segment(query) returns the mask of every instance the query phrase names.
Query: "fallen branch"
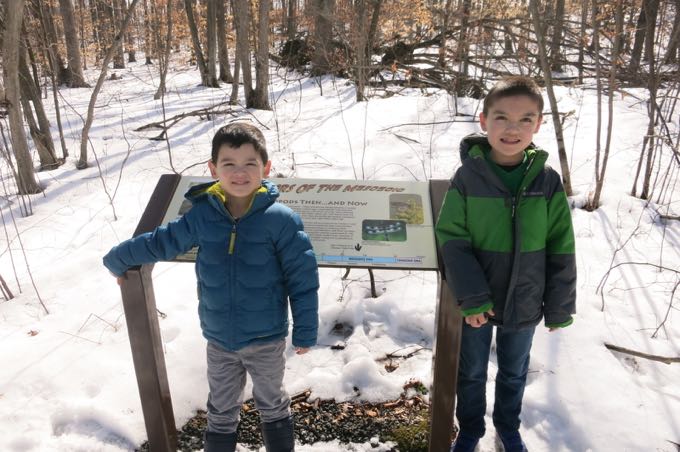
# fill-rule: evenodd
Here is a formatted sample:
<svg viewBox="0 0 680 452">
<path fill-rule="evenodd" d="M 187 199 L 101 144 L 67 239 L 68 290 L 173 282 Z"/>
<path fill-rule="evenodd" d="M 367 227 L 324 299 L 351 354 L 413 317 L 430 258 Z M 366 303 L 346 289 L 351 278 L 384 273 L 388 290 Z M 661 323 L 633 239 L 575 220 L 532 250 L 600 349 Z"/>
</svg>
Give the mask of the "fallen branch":
<svg viewBox="0 0 680 452">
<path fill-rule="evenodd" d="M 204 116 L 209 117 L 210 115 L 229 114 L 236 117 L 236 111 L 231 107 L 224 109 L 219 109 L 219 107 L 230 104 L 227 102 L 223 102 L 213 106 L 179 114 L 161 121 L 149 123 L 133 130 L 138 131 L 142 131 L 148 129 L 160 129 L 164 132 L 185 118 L 197 116 L 201 117 Z"/>
<path fill-rule="evenodd" d="M 667 364 L 676 363 L 680 363 L 680 357 L 666 357 L 655 355 L 645 353 L 621 347 L 607 343 L 603 343 L 605 347 L 610 350 L 638 357 L 660 362 Z"/>
</svg>

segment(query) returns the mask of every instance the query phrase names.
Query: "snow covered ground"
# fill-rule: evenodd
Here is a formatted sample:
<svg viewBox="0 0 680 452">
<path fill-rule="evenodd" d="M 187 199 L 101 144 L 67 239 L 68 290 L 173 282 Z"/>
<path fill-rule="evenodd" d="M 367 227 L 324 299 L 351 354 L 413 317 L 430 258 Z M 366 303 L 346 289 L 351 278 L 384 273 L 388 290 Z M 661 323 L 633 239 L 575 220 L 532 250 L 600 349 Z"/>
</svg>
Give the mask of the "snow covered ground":
<svg viewBox="0 0 680 452">
<path fill-rule="evenodd" d="M 0 303 L 0 451 L 130 451 L 146 438 L 118 285 L 101 264 L 101 256 L 116 243 L 130 237 L 160 175 L 172 171 L 166 143 L 147 139 L 159 132 L 135 132 L 134 128 L 163 119 L 163 103 L 153 100 L 157 79 L 155 69 L 136 63 L 118 73 L 123 79 L 106 82 L 98 101 L 91 135 L 90 168 L 79 172 L 74 167 L 90 89 L 62 90 L 66 139 L 72 157 L 58 170 L 38 174 L 46 193 L 32 197 L 33 216 L 20 218 L 17 199 L 10 192 L 7 167 L 1 169 L 6 192 L 0 193 L 5 230 L 0 239 L 0 272 L 17 298 Z M 534 342 L 521 431 L 531 451 L 676 451 L 680 438 L 680 364 L 665 364 L 609 351 L 604 342 L 661 356 L 680 356 L 679 290 L 670 311 L 671 295 L 679 273 L 641 265 L 622 265 L 612 271 L 604 286 L 605 305 L 596 289 L 612 263 L 645 262 L 676 270 L 680 268 L 680 221 L 662 221 L 658 213 L 680 214 L 680 188 L 673 184 L 662 207 L 629 196 L 646 125 L 646 107 L 642 91 L 616 97 L 614 134 L 602 208 L 590 213 L 577 208 L 572 211 L 577 239 L 578 283 L 578 312 L 574 326 L 552 334 L 539 326 Z M 274 172 L 287 177 L 392 180 L 448 179 L 459 164 L 458 143 L 462 136 L 480 129 L 471 119 L 480 111 L 477 99 L 457 99 L 458 113 L 472 116 L 454 116 L 454 99 L 444 92 L 406 89 L 391 97 L 356 104 L 353 86 L 343 79 L 311 79 L 279 71 L 272 80 L 272 111 L 248 111 L 236 106 L 234 114 L 261 123 L 268 141 Z M 371 298 L 367 271 L 354 269 L 345 281 L 340 269 L 321 269 L 319 346 L 299 357 L 289 348 L 286 382 L 291 394 L 310 388 L 313 397 L 351 399 L 359 387 L 362 399 L 376 401 L 396 398 L 411 378 L 430 384 L 437 276 L 433 272 L 375 271 L 380 298 Z M 176 422 L 179 426 L 206 404 L 205 347 L 197 319 L 194 276 L 191 264 L 161 263 L 154 268 L 154 283 L 158 309 L 167 315 L 160 323 Z M 596 113 L 593 89 L 557 88 L 560 112 L 575 111 L 566 120 L 566 141 L 575 189 L 574 206 L 581 206 L 593 186 Z M 185 175 L 206 175 L 211 136 L 230 116 L 184 119 L 169 130 L 173 167 Z M 228 101 L 231 88 L 209 89 L 197 86 L 200 77 L 193 68 L 170 71 L 164 105 L 166 117 Z M 403 347 L 425 347 L 390 373 L 376 360 Z M 550 163 L 559 170 L 552 121 L 547 117 L 535 141 L 551 153 Z M 301 451 L 372 450 L 369 444 L 351 446 L 328 443 L 299 447 Z M 344 350 L 329 349 L 338 339 L 332 328 L 339 322 L 352 328 Z M 494 450 L 493 427 L 482 441 L 481 450 Z M 492 407 L 492 380 L 487 394 Z M 662 169 L 669 165 L 667 156 L 659 165 Z M 38 297 L 51 312 L 46 316 Z M 113 196 L 113 207 L 103 187 Z"/>
</svg>

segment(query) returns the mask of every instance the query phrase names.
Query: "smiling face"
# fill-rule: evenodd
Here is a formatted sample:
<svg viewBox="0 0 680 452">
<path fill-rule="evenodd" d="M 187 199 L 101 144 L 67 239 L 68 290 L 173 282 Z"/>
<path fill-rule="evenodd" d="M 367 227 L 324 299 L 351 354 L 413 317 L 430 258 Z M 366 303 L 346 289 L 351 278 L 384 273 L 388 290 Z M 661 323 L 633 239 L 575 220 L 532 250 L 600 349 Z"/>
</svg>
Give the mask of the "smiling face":
<svg viewBox="0 0 680 452">
<path fill-rule="evenodd" d="M 539 130 L 542 118 L 538 103 L 526 95 L 518 95 L 499 98 L 490 106 L 488 114 L 480 113 L 480 123 L 483 131 L 487 132 L 489 142 L 491 146 L 491 159 L 499 165 L 513 165 L 521 162 L 523 158 L 523 152 L 531 142 L 534 134 Z"/>
<path fill-rule="evenodd" d="M 228 196 L 228 202 L 249 201 L 251 196 L 261 185 L 262 179 L 270 174 L 271 160 L 264 165 L 260 156 L 251 143 L 245 143 L 238 147 L 232 147 L 224 143 L 219 149 L 215 164 L 211 161 L 208 163 L 212 177 L 218 179 L 222 188 Z"/>
</svg>

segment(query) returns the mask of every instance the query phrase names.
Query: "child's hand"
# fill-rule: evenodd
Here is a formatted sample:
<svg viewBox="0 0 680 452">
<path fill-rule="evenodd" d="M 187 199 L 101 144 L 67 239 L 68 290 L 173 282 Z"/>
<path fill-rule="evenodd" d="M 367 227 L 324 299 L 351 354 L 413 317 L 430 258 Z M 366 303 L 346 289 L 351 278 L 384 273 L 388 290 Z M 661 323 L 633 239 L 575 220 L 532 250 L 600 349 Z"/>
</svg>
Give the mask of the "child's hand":
<svg viewBox="0 0 680 452">
<path fill-rule="evenodd" d="M 306 353 L 311 349 L 308 347 L 297 347 L 296 346 L 295 351 L 297 355 L 301 355 Z"/>
<path fill-rule="evenodd" d="M 122 282 L 126 279 L 125 274 L 122 276 L 118 276 L 110 272 L 111 275 L 115 277 L 118 285 L 121 286 L 122 286 Z"/>
<path fill-rule="evenodd" d="M 465 322 L 469 325 L 475 328 L 479 328 L 488 322 L 488 316 L 495 316 L 493 309 L 489 309 L 489 310 L 483 313 L 467 316 L 465 318 Z"/>
</svg>

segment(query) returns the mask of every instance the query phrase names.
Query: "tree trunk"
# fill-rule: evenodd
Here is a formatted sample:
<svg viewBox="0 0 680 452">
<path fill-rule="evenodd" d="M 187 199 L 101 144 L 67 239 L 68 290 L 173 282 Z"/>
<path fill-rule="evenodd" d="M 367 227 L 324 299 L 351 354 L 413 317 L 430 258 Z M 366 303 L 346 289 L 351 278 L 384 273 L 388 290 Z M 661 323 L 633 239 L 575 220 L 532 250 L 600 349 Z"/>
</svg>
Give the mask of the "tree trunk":
<svg viewBox="0 0 680 452">
<path fill-rule="evenodd" d="M 201 78 L 201 84 L 204 86 L 210 86 L 210 77 L 209 77 L 207 64 L 202 52 L 198 29 L 195 18 L 193 8 L 193 0 L 184 0 L 185 9 L 187 16 L 193 47 L 193 50 L 196 58 L 197 64 Z M 237 0 L 237 3 L 242 1 L 244 0 Z"/>
<path fill-rule="evenodd" d="M 656 103 L 658 86 L 658 82 L 656 78 L 656 63 L 653 52 L 654 44 L 654 34 L 656 26 L 656 19 L 658 8 L 658 0 L 643 0 L 643 7 L 647 16 L 646 27 L 646 38 L 645 53 L 649 66 L 648 74 L 647 78 L 649 95 L 648 110 L 649 121 L 648 126 L 647 159 L 645 169 L 642 191 L 640 195 L 641 199 L 651 199 L 651 189 L 650 185 L 653 167 L 654 154 L 656 139 L 655 132 L 657 104 Z"/>
<path fill-rule="evenodd" d="M 550 50 L 550 57 L 552 70 L 560 72 L 562 71 L 562 65 L 561 63 L 562 57 L 560 48 L 562 43 L 564 26 L 565 0 L 556 0 L 555 7 L 555 12 L 552 38 Z"/>
<path fill-rule="evenodd" d="M 99 62 L 102 46 L 103 48 L 101 34 L 99 29 L 100 21 L 100 11 L 99 6 L 97 0 L 89 0 L 89 6 L 91 21 L 92 40 L 95 44 L 95 60 Z"/>
<path fill-rule="evenodd" d="M 457 45 L 456 59 L 459 63 L 460 67 L 460 71 L 463 76 L 467 76 L 469 64 L 469 34 L 468 34 L 471 0 L 462 0 L 462 5 L 461 22 L 458 46 Z"/>
<path fill-rule="evenodd" d="M 367 67 L 370 66 L 370 62 L 378 31 L 378 27 L 381 9 L 383 0 L 372 0 L 373 6 L 368 34 L 367 42 L 366 47 L 366 59 Z"/>
<path fill-rule="evenodd" d="M 232 85 L 232 90 L 229 101 L 230 105 L 238 105 L 238 92 L 240 69 L 240 63 L 238 57 L 236 53 L 234 61 L 234 71 Z"/>
<path fill-rule="evenodd" d="M 614 98 L 617 87 L 617 82 L 618 62 L 622 44 L 621 39 L 613 39 L 614 46 L 612 52 L 611 61 L 612 61 L 609 73 L 608 106 L 608 115 L 607 134 L 601 171 L 598 169 L 600 157 L 599 148 L 599 125 L 600 121 L 599 102 L 598 98 L 598 124 L 597 161 L 595 179 L 596 177 L 596 187 L 592 198 L 588 203 L 591 210 L 597 209 L 600 204 L 600 199 L 604 183 L 610 150 L 614 118 L 613 109 Z M 615 12 L 615 36 L 620 36 L 623 31 L 623 0 L 617 0 Z M 598 68 L 598 85 L 599 83 L 599 66 Z"/>
<path fill-rule="evenodd" d="M 125 31 L 130 21 L 132 14 L 136 5 L 139 0 L 133 0 L 126 13 L 120 29 L 111 46 L 107 51 L 104 58 L 101 71 L 99 77 L 91 95 L 89 103 L 86 117 L 81 135 L 80 152 L 79 160 L 76 165 L 76 169 L 84 169 L 88 167 L 87 156 L 88 154 L 87 149 L 89 133 L 94 117 L 94 109 L 98 94 L 106 77 L 108 70 L 108 65 L 117 49 L 123 39 Z M 9 0 L 13 2 L 18 0 Z"/>
<path fill-rule="evenodd" d="M 36 0 L 36 9 L 39 14 L 44 34 L 45 42 L 49 58 L 52 59 L 56 77 L 59 85 L 65 84 L 66 67 L 62 56 L 59 50 L 59 43 L 52 15 L 49 10 L 44 0 Z"/>
<path fill-rule="evenodd" d="M 314 53 L 312 61 L 312 74 L 317 75 L 325 74 L 332 71 L 331 57 L 332 53 L 333 21 L 335 6 L 335 0 L 311 0 L 313 14 L 315 23 L 312 42 L 314 46 Z"/>
<path fill-rule="evenodd" d="M 644 59 L 652 66 L 655 62 L 654 49 L 656 24 L 659 7 L 659 0 L 643 0 L 643 6 L 646 11 L 646 15 L 647 19 L 646 24 L 646 33 Z"/>
<path fill-rule="evenodd" d="M 206 38 L 207 42 L 206 48 L 207 58 L 208 86 L 213 87 L 219 87 L 216 70 L 217 66 L 217 36 L 216 29 L 217 11 L 216 2 L 221 2 L 225 0 L 206 0 L 207 6 L 207 34 Z"/>
<path fill-rule="evenodd" d="M 123 18 L 123 8 L 122 4 L 124 0 L 112 0 L 114 6 L 112 10 L 112 31 L 114 35 L 122 22 Z M 113 69 L 124 69 L 125 65 L 123 39 L 117 41 L 114 39 L 114 43 L 116 44 L 115 53 L 113 57 Z"/>
<path fill-rule="evenodd" d="M 153 65 L 152 58 L 154 53 L 153 48 L 155 40 L 152 25 L 151 16 L 151 12 L 148 4 L 148 0 L 143 0 L 144 26 L 144 41 L 145 63 L 147 65 Z M 158 19 L 154 15 L 154 20 Z"/>
<path fill-rule="evenodd" d="M 453 0 L 446 0 L 442 14 L 442 20 L 440 34 L 440 38 L 438 56 L 438 65 L 442 68 L 446 68 L 446 55 L 448 31 L 450 26 L 450 22 L 452 11 Z"/>
<path fill-rule="evenodd" d="M 81 57 L 73 5 L 71 0 L 59 0 L 60 10 L 63 23 L 67 54 L 68 63 L 67 74 L 67 78 L 66 82 L 68 87 L 90 87 L 84 80 Z"/>
<path fill-rule="evenodd" d="M 353 34 L 354 47 L 356 52 L 354 73 L 356 86 L 356 100 L 359 102 L 366 100 L 364 92 L 367 79 L 366 75 L 367 71 L 366 62 L 366 50 L 368 38 L 367 33 L 367 28 L 366 0 L 355 0 L 354 7 Z"/>
<path fill-rule="evenodd" d="M 286 29 L 287 33 L 287 38 L 290 42 L 296 38 L 297 30 L 297 6 L 298 0 L 289 0 L 288 4 L 287 21 Z"/>
<path fill-rule="evenodd" d="M 546 90 L 549 98 L 556 138 L 564 188 L 567 196 L 572 196 L 572 191 L 568 161 L 565 148 L 562 128 L 557 103 L 552 84 L 552 79 L 549 62 L 546 53 L 546 44 L 537 3 L 537 0 L 529 0 L 530 13 L 532 17 L 539 53 L 540 64 L 544 73 L 544 77 L 546 84 Z"/>
<path fill-rule="evenodd" d="M 258 27 L 257 52 L 255 57 L 256 77 L 256 85 L 253 94 L 253 103 L 248 107 L 265 110 L 271 110 L 269 102 L 269 91 L 268 87 L 269 81 L 269 12 L 271 4 L 271 0 L 259 0 Z"/>
<path fill-rule="evenodd" d="M 125 50 L 128 55 L 128 63 L 136 62 L 136 49 L 135 42 L 136 40 L 135 27 L 128 27 L 128 30 L 125 35 Z M 132 21 L 137 23 L 137 16 L 136 12 L 133 12 L 133 17 Z"/>
<path fill-rule="evenodd" d="M 584 67 L 584 51 L 586 44 L 586 37 L 588 2 L 583 0 L 581 7 L 581 19 L 579 33 L 578 60 L 578 83 L 583 85 Z"/>
<path fill-rule="evenodd" d="M 87 70 L 87 50 L 85 34 L 86 30 L 85 25 L 85 19 L 87 8 L 85 4 L 85 0 L 78 0 L 78 7 L 77 16 L 80 19 L 79 24 L 78 32 L 80 39 L 80 49 L 82 58 L 81 61 L 82 65 L 81 66 L 83 70 Z"/>
<path fill-rule="evenodd" d="M 35 174 L 26 136 L 24 131 L 20 101 L 19 60 L 20 36 L 24 4 L 24 0 L 5 0 L 5 29 L 3 37 L 3 77 L 8 114 L 11 142 L 17 165 L 17 185 L 20 194 L 34 194 L 43 191 L 35 179 Z"/>
<path fill-rule="evenodd" d="M 217 24 L 218 64 L 219 62 L 219 80 L 228 83 L 233 83 L 233 77 L 231 73 L 228 52 L 226 19 L 225 0 L 218 0 L 216 4 Z"/>
<path fill-rule="evenodd" d="M 253 103 L 253 91 L 251 65 L 249 30 L 250 21 L 250 6 L 249 2 L 242 0 L 233 0 L 232 9 L 233 9 L 236 32 L 236 52 L 242 75 L 244 93 L 247 107 L 250 108 Z"/>
<path fill-rule="evenodd" d="M 512 31 L 509 25 L 504 25 L 504 31 L 503 35 L 504 39 L 504 47 L 503 56 L 509 57 L 515 53 L 512 36 Z"/>
<path fill-rule="evenodd" d="M 675 13 L 673 27 L 670 40 L 668 46 L 664 59 L 664 64 L 676 63 L 677 61 L 678 48 L 680 47 L 680 0 L 675 0 Z"/>
<path fill-rule="evenodd" d="M 156 100 L 160 99 L 162 95 L 166 92 L 166 79 L 170 56 L 170 52 L 172 44 L 172 37 L 173 25 L 172 16 L 173 12 L 172 5 L 173 0 L 167 0 L 165 17 L 167 21 L 167 29 L 165 41 L 163 43 L 163 54 L 159 56 L 159 62 L 160 80 L 158 89 L 154 96 L 155 101 Z"/>
<path fill-rule="evenodd" d="M 629 71 L 632 74 L 637 74 L 639 70 L 642 57 L 642 53 L 645 39 L 647 18 L 646 20 L 646 9 L 644 5 L 645 0 L 643 0 L 643 4 L 641 8 L 636 27 L 634 45 L 631 53 Z"/>
<path fill-rule="evenodd" d="M 38 152 L 41 169 L 55 169 L 59 164 L 56 157 L 55 149 L 50 130 L 50 125 L 44 110 L 39 90 L 36 85 L 27 63 L 24 50 L 27 37 L 24 32 L 24 44 L 20 50 L 19 61 L 19 73 L 22 105 L 31 136 Z M 37 125 L 33 113 L 33 109 L 37 118 Z"/>
</svg>

